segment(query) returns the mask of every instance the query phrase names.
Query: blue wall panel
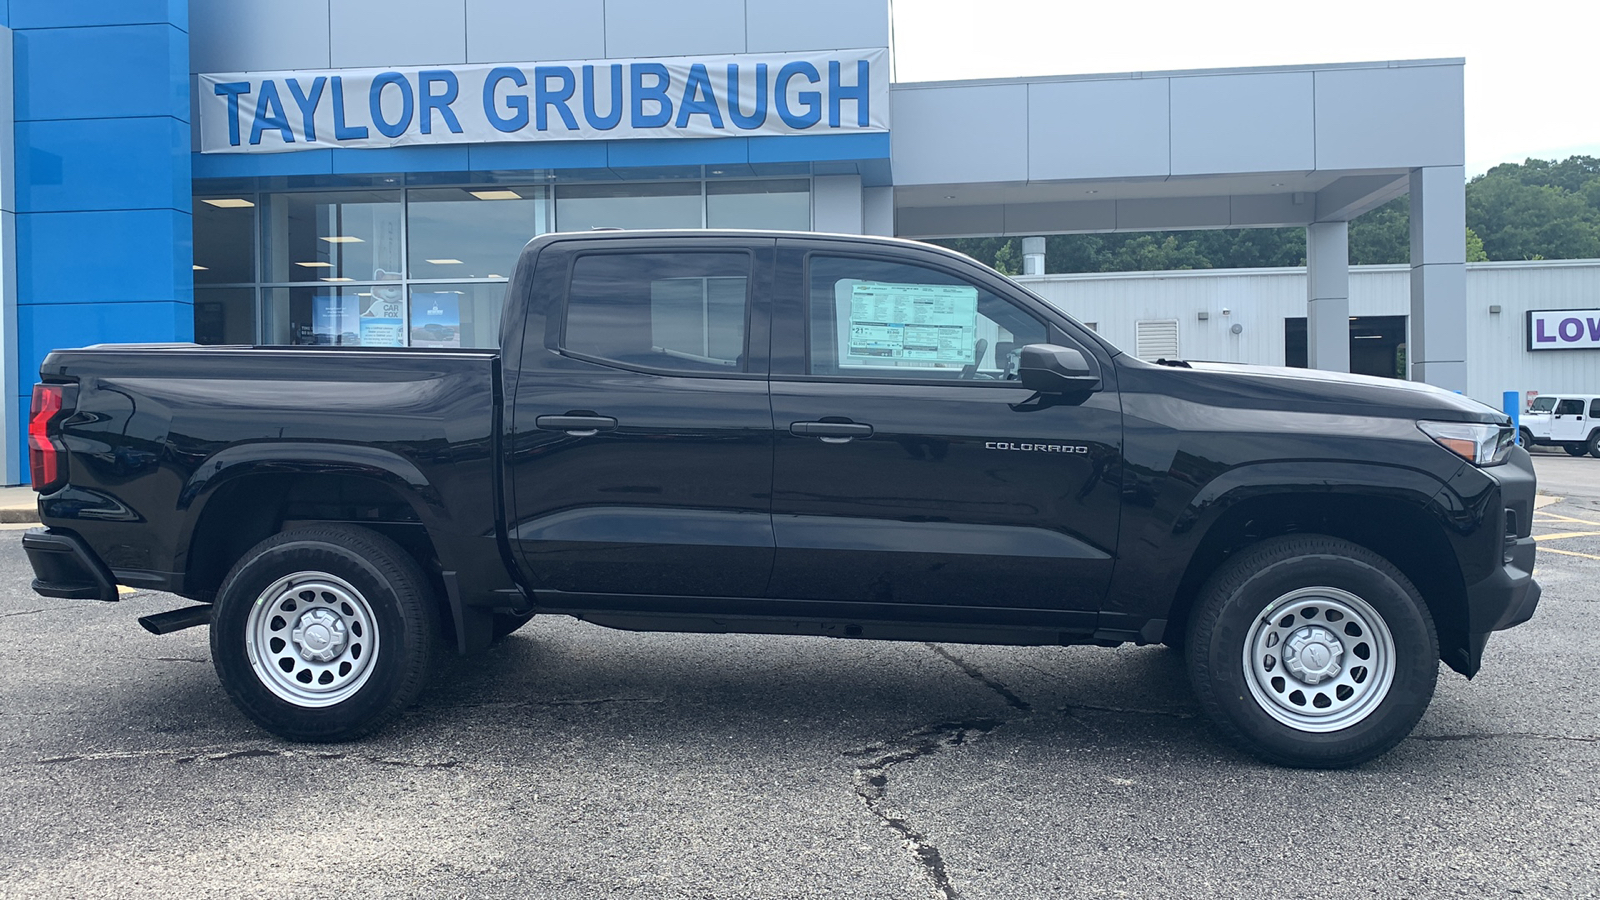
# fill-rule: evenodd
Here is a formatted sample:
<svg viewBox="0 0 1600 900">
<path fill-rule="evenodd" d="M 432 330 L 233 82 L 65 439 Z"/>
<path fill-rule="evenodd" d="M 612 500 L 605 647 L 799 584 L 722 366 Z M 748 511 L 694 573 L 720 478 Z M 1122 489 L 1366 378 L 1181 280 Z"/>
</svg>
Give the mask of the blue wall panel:
<svg viewBox="0 0 1600 900">
<path fill-rule="evenodd" d="M 684 165 L 743 165 L 749 161 L 749 138 L 727 138 L 681 139 L 651 139 L 608 142 L 608 160 L 611 168 L 633 168 Z"/>
<path fill-rule="evenodd" d="M 52 350 L 87 345 L 105 340 L 107 335 L 116 335 L 117 342 L 167 342 L 192 338 L 193 309 L 191 303 L 169 302 L 60 304 L 18 307 L 19 327 L 23 340 L 19 342 L 19 355 L 30 362 L 22 372 L 22 382 L 30 386 L 38 380 L 38 370 L 45 356 Z M 187 321 L 187 332 L 178 332 L 179 322 Z"/>
<path fill-rule="evenodd" d="M 18 121 L 76 118 L 113 118 L 159 116 L 189 120 L 188 34 L 173 25 L 132 25 L 128 26 L 64 28 L 14 31 L 15 117 Z"/>
<path fill-rule="evenodd" d="M 20 29 L 145 24 L 174 24 L 185 28 L 188 18 L 188 0 L 10 0 L 9 11 L 12 20 L 9 27 Z M 5 7 L 4 1 L 0 0 L 0 10 Z"/>
<path fill-rule="evenodd" d="M 312 175 L 328 175 L 333 173 L 332 149 L 278 153 L 244 154 L 191 154 L 192 177 L 196 179 L 219 178 L 269 177 Z"/>
<path fill-rule="evenodd" d="M 187 16 L 185 0 L 2 0 L 13 27 L 17 214 L 15 218 L 19 387 L 31 388 L 45 353 L 54 348 L 105 342 L 191 340 L 193 335 L 192 239 Z M 20 433 L 9 435 L 10 452 L 21 454 L 25 446 Z"/>
<path fill-rule="evenodd" d="M 780 135 L 750 138 L 750 163 L 779 162 L 799 162 L 888 159 L 890 155 L 890 140 L 888 132 L 859 134 Z"/>
<path fill-rule="evenodd" d="M 17 215 L 17 277 L 19 305 L 168 300 L 192 296 L 192 223 L 188 213 L 170 209 L 150 210 L 61 212 Z"/>
<path fill-rule="evenodd" d="M 369 174 L 415 172 L 466 172 L 470 166 L 467 145 L 446 145 L 438 146 L 402 147 L 370 149 L 331 149 L 334 174 Z"/>
<path fill-rule="evenodd" d="M 16 146 L 28 148 L 15 160 L 17 212 L 105 209 L 113 204 L 119 209 L 190 209 L 189 154 L 171 151 L 189 141 L 189 124 L 171 117 L 127 119 L 84 119 L 26 122 L 16 124 Z"/>
<path fill-rule="evenodd" d="M 608 164 L 605 142 L 513 142 L 468 146 L 471 171 L 562 169 L 569 168 L 605 168 Z"/>
</svg>

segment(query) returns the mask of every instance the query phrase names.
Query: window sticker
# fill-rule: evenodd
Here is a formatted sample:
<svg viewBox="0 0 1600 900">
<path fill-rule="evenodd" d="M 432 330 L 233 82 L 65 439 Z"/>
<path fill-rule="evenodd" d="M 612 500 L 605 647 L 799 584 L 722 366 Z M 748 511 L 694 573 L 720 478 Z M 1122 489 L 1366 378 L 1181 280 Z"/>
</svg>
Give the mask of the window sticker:
<svg viewBox="0 0 1600 900">
<path fill-rule="evenodd" d="M 939 285 L 857 282 L 851 288 L 845 363 L 857 365 L 912 365 L 917 366 L 966 365 L 974 363 L 978 289 L 968 285 Z"/>
</svg>

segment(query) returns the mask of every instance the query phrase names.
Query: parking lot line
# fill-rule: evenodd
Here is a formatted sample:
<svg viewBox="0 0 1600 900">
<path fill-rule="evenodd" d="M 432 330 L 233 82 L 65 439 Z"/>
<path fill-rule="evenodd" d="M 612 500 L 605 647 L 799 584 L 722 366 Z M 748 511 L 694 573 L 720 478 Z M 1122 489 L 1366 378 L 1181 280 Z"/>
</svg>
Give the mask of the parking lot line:
<svg viewBox="0 0 1600 900">
<path fill-rule="evenodd" d="M 1539 553 L 1553 553 L 1578 557 L 1587 559 L 1600 561 L 1600 555 L 1589 554 L 1573 551 L 1559 549 L 1551 547 L 1539 547 Z"/>
<path fill-rule="evenodd" d="M 1590 521 L 1561 515 L 1541 510 L 1535 512 L 1535 524 L 1539 523 L 1539 517 L 1546 517 L 1546 521 L 1553 520 L 1570 523 L 1592 525 L 1600 528 L 1600 522 Z"/>
<path fill-rule="evenodd" d="M 1570 532 L 1532 536 L 1537 541 L 1558 540 L 1575 538 L 1600 536 L 1600 531 L 1592 531 L 1590 532 Z"/>
</svg>

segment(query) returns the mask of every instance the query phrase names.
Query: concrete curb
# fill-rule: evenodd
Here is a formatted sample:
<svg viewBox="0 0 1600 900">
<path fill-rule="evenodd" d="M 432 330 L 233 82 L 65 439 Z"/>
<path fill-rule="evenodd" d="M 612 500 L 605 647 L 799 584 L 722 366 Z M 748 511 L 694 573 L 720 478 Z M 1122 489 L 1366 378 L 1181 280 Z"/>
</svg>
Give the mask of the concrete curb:
<svg viewBox="0 0 1600 900">
<path fill-rule="evenodd" d="M 38 511 L 36 506 L 22 507 L 0 508 L 0 524 L 29 523 L 36 523 L 40 521 Z"/>
</svg>

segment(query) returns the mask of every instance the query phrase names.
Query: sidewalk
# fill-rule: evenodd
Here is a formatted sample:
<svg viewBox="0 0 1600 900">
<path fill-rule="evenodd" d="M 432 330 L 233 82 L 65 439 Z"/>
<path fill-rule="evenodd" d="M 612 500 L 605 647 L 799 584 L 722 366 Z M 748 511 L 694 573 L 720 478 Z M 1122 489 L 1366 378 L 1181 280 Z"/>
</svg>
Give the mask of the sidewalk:
<svg viewBox="0 0 1600 900">
<path fill-rule="evenodd" d="M 38 495 L 29 486 L 18 486 L 14 487 L 0 487 L 0 523 L 35 523 L 39 521 L 36 499 Z"/>
</svg>

